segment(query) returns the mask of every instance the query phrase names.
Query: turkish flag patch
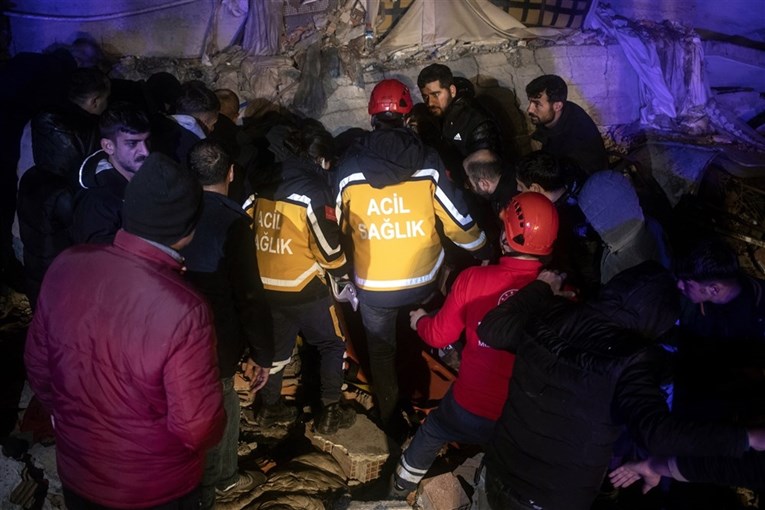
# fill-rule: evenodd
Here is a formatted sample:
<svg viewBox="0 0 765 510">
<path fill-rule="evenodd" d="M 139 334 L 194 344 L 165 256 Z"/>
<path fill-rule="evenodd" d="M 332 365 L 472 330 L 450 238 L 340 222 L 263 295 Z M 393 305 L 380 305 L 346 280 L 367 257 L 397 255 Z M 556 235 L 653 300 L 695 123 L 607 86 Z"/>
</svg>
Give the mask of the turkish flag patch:
<svg viewBox="0 0 765 510">
<path fill-rule="evenodd" d="M 335 213 L 335 208 L 325 204 L 324 208 L 325 218 L 330 221 L 337 222 L 336 211 Z"/>
</svg>

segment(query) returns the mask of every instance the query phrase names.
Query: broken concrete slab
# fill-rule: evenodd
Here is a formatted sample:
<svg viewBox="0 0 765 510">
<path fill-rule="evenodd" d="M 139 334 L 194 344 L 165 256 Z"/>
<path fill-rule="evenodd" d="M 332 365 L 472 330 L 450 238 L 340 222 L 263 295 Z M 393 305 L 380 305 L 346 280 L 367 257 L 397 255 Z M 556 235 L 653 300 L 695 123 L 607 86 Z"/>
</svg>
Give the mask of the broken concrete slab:
<svg viewBox="0 0 765 510">
<path fill-rule="evenodd" d="M 373 423 L 365 415 L 359 414 L 354 425 L 346 429 L 341 429 L 334 434 L 326 436 L 313 431 L 311 422 L 306 425 L 306 436 L 316 448 L 331 455 L 339 463 L 347 479 L 367 482 L 379 478 L 383 466 L 389 455 L 388 440 L 385 434 Z"/>
<path fill-rule="evenodd" d="M 444 473 L 444 474 L 423 480 L 420 485 L 417 496 L 417 504 L 424 510 L 467 510 L 470 505 L 470 500 L 465 492 L 456 476 L 451 473 Z"/>
</svg>

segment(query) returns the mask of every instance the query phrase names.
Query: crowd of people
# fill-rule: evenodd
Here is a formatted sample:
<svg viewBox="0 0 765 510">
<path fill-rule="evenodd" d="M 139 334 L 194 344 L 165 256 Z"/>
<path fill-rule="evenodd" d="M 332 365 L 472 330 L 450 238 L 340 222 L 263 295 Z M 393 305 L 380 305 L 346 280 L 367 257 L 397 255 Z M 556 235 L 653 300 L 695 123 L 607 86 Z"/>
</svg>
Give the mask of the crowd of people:
<svg viewBox="0 0 765 510">
<path fill-rule="evenodd" d="M 649 490 L 661 478 L 765 489 L 765 306 L 765 282 L 744 274 L 732 247 L 708 236 L 683 244 L 675 242 L 627 175 L 612 169 L 598 128 L 583 108 L 567 99 L 567 84 L 559 75 L 541 75 L 525 87 L 535 151 L 508 155 L 496 119 L 476 102 L 472 84 L 437 62 L 424 68 L 416 80 L 423 102 L 417 104 L 404 82 L 385 78 L 371 90 L 368 108 L 372 130 L 357 130 L 339 144 L 320 122 L 286 112 L 269 119 L 241 119 L 237 93 L 159 73 L 144 81 L 111 80 L 95 66 L 98 47 L 84 39 L 56 54 L 22 58 L 2 70 L 3 183 L 19 173 L 17 193 L 1 207 L 3 270 L 8 273 L 15 246 L 24 268 L 24 289 L 34 309 L 24 355 L 29 384 L 50 416 L 55 431 L 59 472 L 68 508 L 213 508 L 217 499 L 252 490 L 265 476 L 239 470 L 237 463 L 240 404 L 232 379 L 240 369 L 256 398 L 254 419 L 261 428 L 294 422 L 299 410 L 282 399 L 282 379 L 299 335 L 318 351 L 320 387 L 313 428 L 326 436 L 353 425 L 358 410 L 341 396 L 346 342 L 363 342 L 374 399 L 373 420 L 400 445 L 408 435 L 396 361 L 402 315 L 429 349 L 456 346 L 462 359 L 453 387 L 421 424 L 398 459 L 387 497 L 403 498 L 417 488 L 445 443 L 482 444 L 486 452 L 476 496 L 495 510 L 588 510 L 609 480 L 618 488 L 642 479 Z M 40 65 L 68 87 L 66 96 L 38 90 L 34 101 L 20 101 L 30 83 L 43 86 L 28 69 Z M 338 299 L 358 308 L 364 338 L 347 339 L 338 316 Z M 433 310 L 433 296 L 442 294 L 444 304 Z M 19 226 L 15 240 L 10 226 L 15 213 Z"/>
</svg>

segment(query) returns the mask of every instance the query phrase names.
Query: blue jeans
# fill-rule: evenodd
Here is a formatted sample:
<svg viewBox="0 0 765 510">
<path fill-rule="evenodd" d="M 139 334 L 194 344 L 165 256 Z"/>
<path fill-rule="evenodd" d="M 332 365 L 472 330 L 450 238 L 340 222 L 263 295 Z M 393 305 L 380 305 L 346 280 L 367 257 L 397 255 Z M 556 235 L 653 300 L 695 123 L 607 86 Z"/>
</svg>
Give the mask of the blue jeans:
<svg viewBox="0 0 765 510">
<path fill-rule="evenodd" d="M 450 389 L 441 401 L 438 408 L 431 412 L 423 424 L 418 430 L 407 449 L 403 453 L 396 471 L 396 483 L 403 488 L 413 490 L 427 472 L 443 445 L 452 441 L 467 444 L 482 445 L 490 439 L 496 422 L 492 420 L 476 415 L 466 410 L 456 402 Z"/>
<path fill-rule="evenodd" d="M 360 306 L 360 312 L 366 336 L 368 353 L 373 386 L 378 405 L 380 416 L 383 426 L 388 425 L 396 408 L 398 401 L 398 383 L 395 363 L 396 359 L 396 321 L 399 308 L 385 308 L 367 305 L 362 302 Z"/>
<path fill-rule="evenodd" d="M 233 377 L 221 379 L 223 391 L 223 405 L 227 420 L 223 435 L 219 443 L 208 451 L 206 456 L 203 477 L 201 483 L 202 510 L 208 510 L 213 508 L 215 501 L 215 488 L 224 489 L 238 480 L 238 447 L 240 416 L 240 406 L 239 397 L 234 389 Z"/>
</svg>

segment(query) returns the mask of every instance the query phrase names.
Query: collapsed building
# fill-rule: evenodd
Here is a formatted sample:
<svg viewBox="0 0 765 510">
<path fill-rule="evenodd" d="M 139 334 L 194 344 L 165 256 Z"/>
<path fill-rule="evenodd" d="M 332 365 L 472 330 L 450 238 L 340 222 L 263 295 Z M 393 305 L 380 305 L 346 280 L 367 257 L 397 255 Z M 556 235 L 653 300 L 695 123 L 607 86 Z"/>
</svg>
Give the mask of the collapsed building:
<svg viewBox="0 0 765 510">
<path fill-rule="evenodd" d="M 744 18 L 753 2 L 733 2 L 729 13 L 714 13 L 704 2 L 688 3 L 638 1 L 612 6 L 596 0 L 571 1 L 568 8 L 542 1 L 470 0 L 245 0 L 98 3 L 84 0 L 64 4 L 37 0 L 5 12 L 10 54 L 37 51 L 85 32 L 98 41 L 110 56 L 110 77 L 140 81 L 163 70 L 182 80 L 201 79 L 211 87 L 233 89 L 242 100 L 242 116 L 253 120 L 284 109 L 321 120 L 333 134 L 368 125 L 367 102 L 371 88 L 383 78 L 397 78 L 416 91 L 416 76 L 427 63 L 442 62 L 475 85 L 477 99 L 499 115 L 510 152 L 519 155 L 530 151 L 530 132 L 525 113 L 524 85 L 539 74 L 556 73 L 570 83 L 570 99 L 582 106 L 596 122 L 606 142 L 614 167 L 634 174 L 638 180 L 658 186 L 658 192 L 689 221 L 699 222 L 734 241 L 746 266 L 753 272 L 765 272 L 765 18 L 751 15 L 750 26 L 714 22 L 720 16 Z M 245 410 L 241 456 L 261 468 L 280 467 L 259 490 L 230 504 L 232 508 L 269 508 L 284 503 L 303 509 L 355 504 L 351 489 L 376 480 L 388 458 L 384 439 L 371 423 L 361 419 L 353 436 L 325 439 L 306 430 L 306 440 L 317 450 L 329 453 L 336 463 L 298 456 L 277 446 L 287 439 L 294 440 L 294 430 L 261 431 L 252 425 Z M 407 388 L 422 413 L 445 392 L 454 375 L 443 359 L 415 352 L 416 365 L 427 367 L 429 376 Z M 461 508 L 470 502 L 465 492 L 455 491 L 446 503 L 437 501 L 452 484 L 450 479 L 423 486 L 418 503 L 427 508 Z M 368 409 L 372 402 L 363 374 L 347 387 L 346 395 Z M 12 487 L 16 503 L 29 500 L 36 485 L 20 475 Z M 296 395 L 306 383 L 295 366 L 283 385 L 285 394 Z M 478 461 L 466 454 L 466 466 L 443 474 L 470 482 Z M 48 472 L 56 471 L 48 453 L 38 453 Z M 304 473 L 301 492 L 290 490 L 298 473 Z M 346 325 L 352 338 L 359 325 Z M 263 456 L 261 446 L 276 449 Z"/>
</svg>

